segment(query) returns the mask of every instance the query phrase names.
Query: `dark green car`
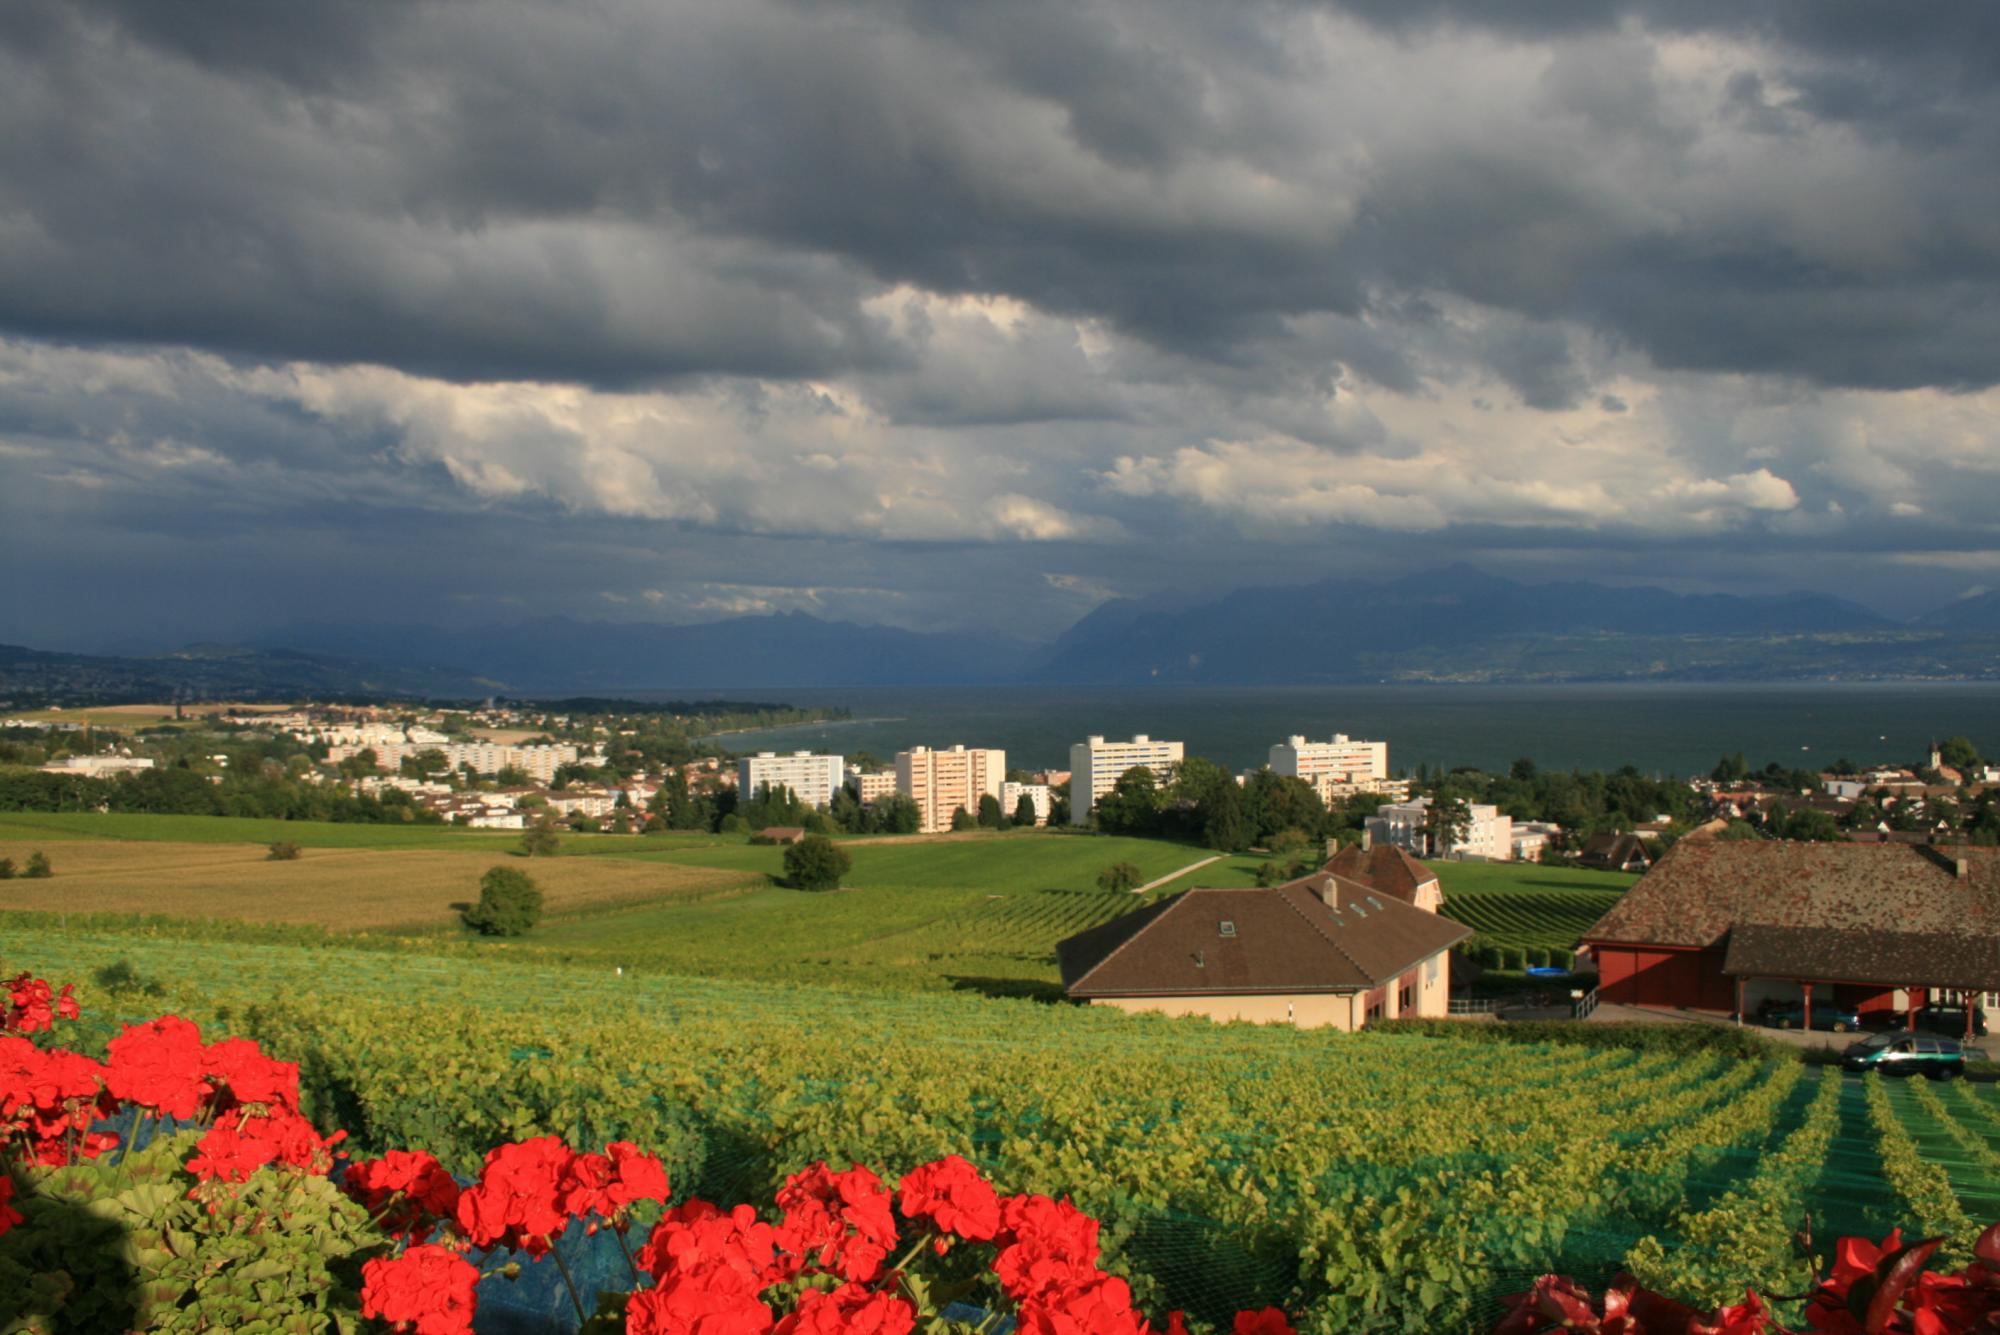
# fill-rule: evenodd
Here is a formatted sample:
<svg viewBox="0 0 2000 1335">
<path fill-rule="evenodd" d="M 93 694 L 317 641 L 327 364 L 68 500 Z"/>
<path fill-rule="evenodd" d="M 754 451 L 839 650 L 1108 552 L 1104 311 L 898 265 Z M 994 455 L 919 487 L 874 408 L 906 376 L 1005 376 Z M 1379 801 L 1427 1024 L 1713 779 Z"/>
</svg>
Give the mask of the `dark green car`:
<svg viewBox="0 0 2000 1335">
<path fill-rule="evenodd" d="M 1888 1074 L 1910 1075 L 1920 1073 L 1932 1079 L 1948 1079 L 1964 1074 L 1965 1054 L 1959 1041 L 1944 1037 L 1900 1031 L 1886 1031 L 1849 1046 L 1843 1054 L 1843 1068 L 1852 1071 L 1878 1071 Z"/>
</svg>

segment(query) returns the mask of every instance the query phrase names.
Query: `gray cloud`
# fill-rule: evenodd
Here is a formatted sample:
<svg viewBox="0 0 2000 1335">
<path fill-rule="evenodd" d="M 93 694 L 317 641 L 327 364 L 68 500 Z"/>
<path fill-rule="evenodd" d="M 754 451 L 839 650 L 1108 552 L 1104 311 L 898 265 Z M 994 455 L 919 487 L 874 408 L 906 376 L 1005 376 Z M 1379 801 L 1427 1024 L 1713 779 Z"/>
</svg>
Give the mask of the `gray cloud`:
<svg viewBox="0 0 2000 1335">
<path fill-rule="evenodd" d="M 1833 551 L 1899 553 L 1905 579 L 1942 553 L 1993 549 L 1993 416 L 2000 355 L 2000 13 L 1968 2 L 1903 13 L 1854 3 L 1249 3 L 800 4 L 731 0 L 265 5 L 19 0 L 0 15 L 0 519 L 27 560 L 58 521 L 135 570 L 173 571 L 170 548 L 243 544 L 275 588 L 358 543 L 386 569 L 427 570 L 451 551 L 487 553 L 488 585 L 444 573 L 413 580 L 412 601 L 559 600 L 572 587 L 634 616 L 795 605 L 913 621 L 973 617 L 962 591 L 1007 583 L 1010 627 L 1052 629 L 1086 597 L 1256 576 L 1278 556 L 1305 565 L 1425 559 L 1440 544 L 1519 565 L 1677 553 L 1690 579 L 1719 533 L 1744 564 Z M 653 569 L 595 575 L 609 531 Z M 531 532 L 546 561 L 473 538 L 487 527 Z M 53 593 L 21 617 L 61 614 Z"/>
</svg>

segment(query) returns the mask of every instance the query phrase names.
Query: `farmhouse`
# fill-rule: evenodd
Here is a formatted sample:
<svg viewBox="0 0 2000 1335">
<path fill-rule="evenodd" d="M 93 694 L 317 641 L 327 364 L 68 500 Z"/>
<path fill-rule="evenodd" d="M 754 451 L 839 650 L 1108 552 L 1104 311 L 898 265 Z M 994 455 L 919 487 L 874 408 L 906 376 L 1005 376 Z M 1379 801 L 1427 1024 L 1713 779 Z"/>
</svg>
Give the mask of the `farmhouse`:
<svg viewBox="0 0 2000 1335">
<path fill-rule="evenodd" d="M 1373 1019 L 1447 1014 L 1451 950 L 1471 929 L 1325 870 L 1272 888 L 1191 889 L 1058 943 L 1057 950 L 1065 991 L 1074 999 L 1131 1011 L 1357 1030 Z"/>
<path fill-rule="evenodd" d="M 1933 993 L 1986 993 L 2000 990 L 2000 849 L 1827 842 L 1729 841 L 1691 837 L 1682 840 L 1583 936 L 1584 947 L 1599 961 L 1601 999 L 1626 1004 L 1740 1012 L 1766 999 L 1811 1003 L 1815 996 L 1891 1021 L 1897 1012 L 1921 1005 Z"/>
<path fill-rule="evenodd" d="M 1323 870 L 1379 893 L 1391 895 L 1420 909 L 1436 914 L 1442 907 L 1441 887 L 1436 874 L 1400 847 L 1390 844 L 1375 844 L 1364 835 L 1362 844 L 1344 846 L 1333 853 Z"/>
</svg>

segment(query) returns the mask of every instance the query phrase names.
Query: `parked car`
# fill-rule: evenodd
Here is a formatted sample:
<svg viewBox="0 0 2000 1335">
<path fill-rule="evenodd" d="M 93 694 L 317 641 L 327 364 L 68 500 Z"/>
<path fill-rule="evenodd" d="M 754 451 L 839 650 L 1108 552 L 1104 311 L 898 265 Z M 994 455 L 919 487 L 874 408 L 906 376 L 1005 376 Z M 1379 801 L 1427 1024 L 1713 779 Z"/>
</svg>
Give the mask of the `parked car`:
<svg viewBox="0 0 2000 1335">
<path fill-rule="evenodd" d="M 1956 1039 L 1927 1035 L 1913 1035 L 1906 1032 L 1887 1031 L 1851 1045 L 1843 1053 L 1843 1066 L 1850 1071 L 1879 1071 L 1886 1074 L 1911 1075 L 1920 1073 L 1932 1079 L 1949 1079 L 1964 1073 L 1965 1051 Z"/>
<path fill-rule="evenodd" d="M 1961 1035 L 1965 1033 L 1965 1011 L 1963 1006 L 1930 1004 L 1920 1008 L 1917 1014 L 1917 1023 L 1920 1028 L 1948 1035 Z M 1981 1037 L 1988 1032 L 1983 1008 L 1975 1005 L 1973 1009 L 1973 1033 Z"/>
<path fill-rule="evenodd" d="M 1860 1015 L 1850 1008 L 1827 1002 L 1816 1001 L 1811 1008 L 1812 1029 L 1848 1032 L 1860 1028 Z M 1777 1028 L 1796 1029 L 1805 1026 L 1805 1008 L 1803 1003 L 1774 1005 L 1761 1013 L 1764 1024 Z"/>
</svg>

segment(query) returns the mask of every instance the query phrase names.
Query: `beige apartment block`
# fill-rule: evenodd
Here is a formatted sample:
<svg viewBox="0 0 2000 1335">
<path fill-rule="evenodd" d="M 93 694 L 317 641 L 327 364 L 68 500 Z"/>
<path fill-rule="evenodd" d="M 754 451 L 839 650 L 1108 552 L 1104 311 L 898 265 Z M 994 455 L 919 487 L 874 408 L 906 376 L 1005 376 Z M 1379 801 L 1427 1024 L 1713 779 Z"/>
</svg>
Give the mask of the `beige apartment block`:
<svg viewBox="0 0 2000 1335">
<path fill-rule="evenodd" d="M 950 830 L 955 811 L 962 808 L 976 817 L 983 795 L 999 800 L 1006 772 L 1005 751 L 989 749 L 969 749 L 960 744 L 943 751 L 917 746 L 896 756 L 896 790 L 916 803 L 920 816 L 920 831 L 928 833 Z"/>
</svg>

